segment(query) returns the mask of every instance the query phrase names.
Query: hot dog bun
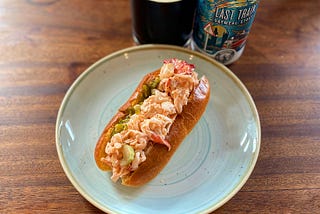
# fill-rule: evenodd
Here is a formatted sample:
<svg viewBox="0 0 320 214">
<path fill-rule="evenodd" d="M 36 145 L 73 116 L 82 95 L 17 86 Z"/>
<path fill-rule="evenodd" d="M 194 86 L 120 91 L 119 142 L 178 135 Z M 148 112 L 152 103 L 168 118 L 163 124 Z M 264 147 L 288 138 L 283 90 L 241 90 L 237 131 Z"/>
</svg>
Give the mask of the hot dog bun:
<svg viewBox="0 0 320 214">
<path fill-rule="evenodd" d="M 137 170 L 122 178 L 122 184 L 129 186 L 139 186 L 149 181 L 159 174 L 161 170 L 165 167 L 179 146 L 197 123 L 201 117 L 207 105 L 210 95 L 210 90 L 208 81 L 204 76 L 200 81 L 199 85 L 193 92 L 190 97 L 188 104 L 184 108 L 183 112 L 178 115 L 174 122 L 166 139 L 171 145 L 171 149 L 170 151 L 162 145 L 158 144 L 154 144 L 148 148 L 146 154 L 147 160 L 141 164 Z"/>
<path fill-rule="evenodd" d="M 121 177 L 123 185 L 130 186 L 140 186 L 148 182 L 158 175 L 163 168 L 165 167 L 179 146 L 197 123 L 201 117 L 205 110 L 210 96 L 210 87 L 207 79 L 204 75 L 199 81 L 199 82 L 191 92 L 188 101 L 187 105 L 184 106 L 182 112 L 176 116 L 165 139 L 170 143 L 171 147 L 169 150 L 166 146 L 157 143 L 149 142 L 144 150 L 146 158 L 146 160 L 140 164 L 137 169 Z M 126 114 L 127 109 L 135 102 L 142 91 L 142 87 L 145 83 L 159 75 L 160 69 L 146 75 L 142 80 L 126 103 L 120 107 L 118 112 L 116 114 L 106 126 L 97 142 L 94 155 L 97 166 L 102 170 L 111 170 L 111 167 L 102 160 L 106 155 L 105 149 L 108 142 L 110 141 L 112 133 L 112 129 Z"/>
</svg>

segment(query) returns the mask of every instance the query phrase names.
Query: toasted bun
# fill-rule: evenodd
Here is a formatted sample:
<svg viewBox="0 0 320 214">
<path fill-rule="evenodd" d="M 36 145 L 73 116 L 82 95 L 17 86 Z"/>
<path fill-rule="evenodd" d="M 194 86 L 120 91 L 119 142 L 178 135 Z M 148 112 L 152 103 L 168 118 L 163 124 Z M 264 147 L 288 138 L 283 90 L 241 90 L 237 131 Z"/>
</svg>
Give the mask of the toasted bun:
<svg viewBox="0 0 320 214">
<path fill-rule="evenodd" d="M 165 167 L 181 143 L 197 123 L 205 110 L 210 96 L 210 90 L 209 83 L 206 77 L 202 76 L 198 85 L 192 92 L 189 98 L 187 105 L 183 107 L 182 113 L 177 116 L 170 129 L 170 131 L 166 137 L 166 139 L 170 144 L 172 148 L 168 151 L 168 147 L 154 143 L 149 143 L 145 150 L 146 160 L 139 165 L 138 169 L 122 177 L 122 184 L 128 186 L 140 186 L 148 182 L 158 175 L 163 168 Z M 104 130 L 95 148 L 95 159 L 98 167 L 103 170 L 112 170 L 108 165 L 101 161 L 101 158 L 106 157 L 105 148 L 111 137 L 111 128 L 124 116 L 124 112 L 137 97 L 137 95 L 142 89 L 142 85 L 150 79 L 159 74 L 159 70 L 158 70 L 145 76 L 127 102 L 120 108 L 118 112 L 109 123 Z"/>
</svg>

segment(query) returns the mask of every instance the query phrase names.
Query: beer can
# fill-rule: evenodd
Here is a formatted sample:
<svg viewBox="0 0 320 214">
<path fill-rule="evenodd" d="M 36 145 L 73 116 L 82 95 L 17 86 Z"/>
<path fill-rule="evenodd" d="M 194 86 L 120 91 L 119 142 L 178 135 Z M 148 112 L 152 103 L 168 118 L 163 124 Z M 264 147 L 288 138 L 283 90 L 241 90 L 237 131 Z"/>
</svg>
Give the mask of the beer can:
<svg viewBox="0 0 320 214">
<path fill-rule="evenodd" d="M 250 31 L 256 12 L 260 0 L 198 0 L 194 24 L 191 48 L 204 53 L 226 65 L 230 64 L 239 59 L 245 47 L 246 41 Z"/>
</svg>

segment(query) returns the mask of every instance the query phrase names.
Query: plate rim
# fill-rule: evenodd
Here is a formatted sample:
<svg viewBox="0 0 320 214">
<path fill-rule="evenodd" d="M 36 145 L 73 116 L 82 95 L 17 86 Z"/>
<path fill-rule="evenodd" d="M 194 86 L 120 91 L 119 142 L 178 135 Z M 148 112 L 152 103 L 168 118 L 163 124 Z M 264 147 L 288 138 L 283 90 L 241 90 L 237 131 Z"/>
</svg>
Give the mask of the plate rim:
<svg viewBox="0 0 320 214">
<path fill-rule="evenodd" d="M 230 193 L 224 197 L 217 203 L 213 204 L 209 207 L 201 211 L 201 213 L 208 213 L 218 209 L 226 203 L 236 194 L 237 194 L 247 181 L 251 175 L 257 162 L 260 151 L 261 141 L 261 126 L 259 114 L 253 98 L 244 84 L 229 68 L 215 60 L 201 53 L 182 47 L 171 45 L 149 44 L 134 46 L 118 50 L 107 55 L 96 61 L 82 72 L 69 87 L 62 100 L 57 115 L 55 129 L 55 142 L 59 160 L 61 166 L 68 179 L 78 192 L 88 201 L 97 208 L 104 212 L 113 213 L 118 213 L 117 211 L 109 209 L 110 208 L 100 203 L 91 197 L 84 188 L 79 185 L 72 173 L 64 157 L 62 147 L 59 141 L 60 136 L 61 118 L 69 99 L 76 88 L 87 75 L 94 71 L 94 68 L 98 66 L 102 63 L 124 54 L 133 52 L 151 50 L 170 50 L 189 54 L 204 59 L 212 64 L 227 75 L 235 83 L 245 96 L 248 103 L 253 114 L 254 121 L 257 126 L 257 141 L 255 153 L 252 158 L 252 163 L 236 186 L 232 189 Z"/>
</svg>

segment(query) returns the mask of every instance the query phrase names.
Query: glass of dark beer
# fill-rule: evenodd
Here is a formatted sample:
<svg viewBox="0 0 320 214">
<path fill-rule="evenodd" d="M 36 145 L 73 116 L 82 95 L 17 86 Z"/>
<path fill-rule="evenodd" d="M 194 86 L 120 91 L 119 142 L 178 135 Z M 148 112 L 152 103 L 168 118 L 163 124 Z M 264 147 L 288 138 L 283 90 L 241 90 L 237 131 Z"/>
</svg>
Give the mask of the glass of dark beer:
<svg viewBox="0 0 320 214">
<path fill-rule="evenodd" d="M 133 38 L 136 44 L 147 44 L 151 43 L 156 44 L 167 44 L 183 46 L 187 46 L 191 38 L 193 23 L 197 0 L 131 0 L 132 23 L 133 29 Z"/>
</svg>

